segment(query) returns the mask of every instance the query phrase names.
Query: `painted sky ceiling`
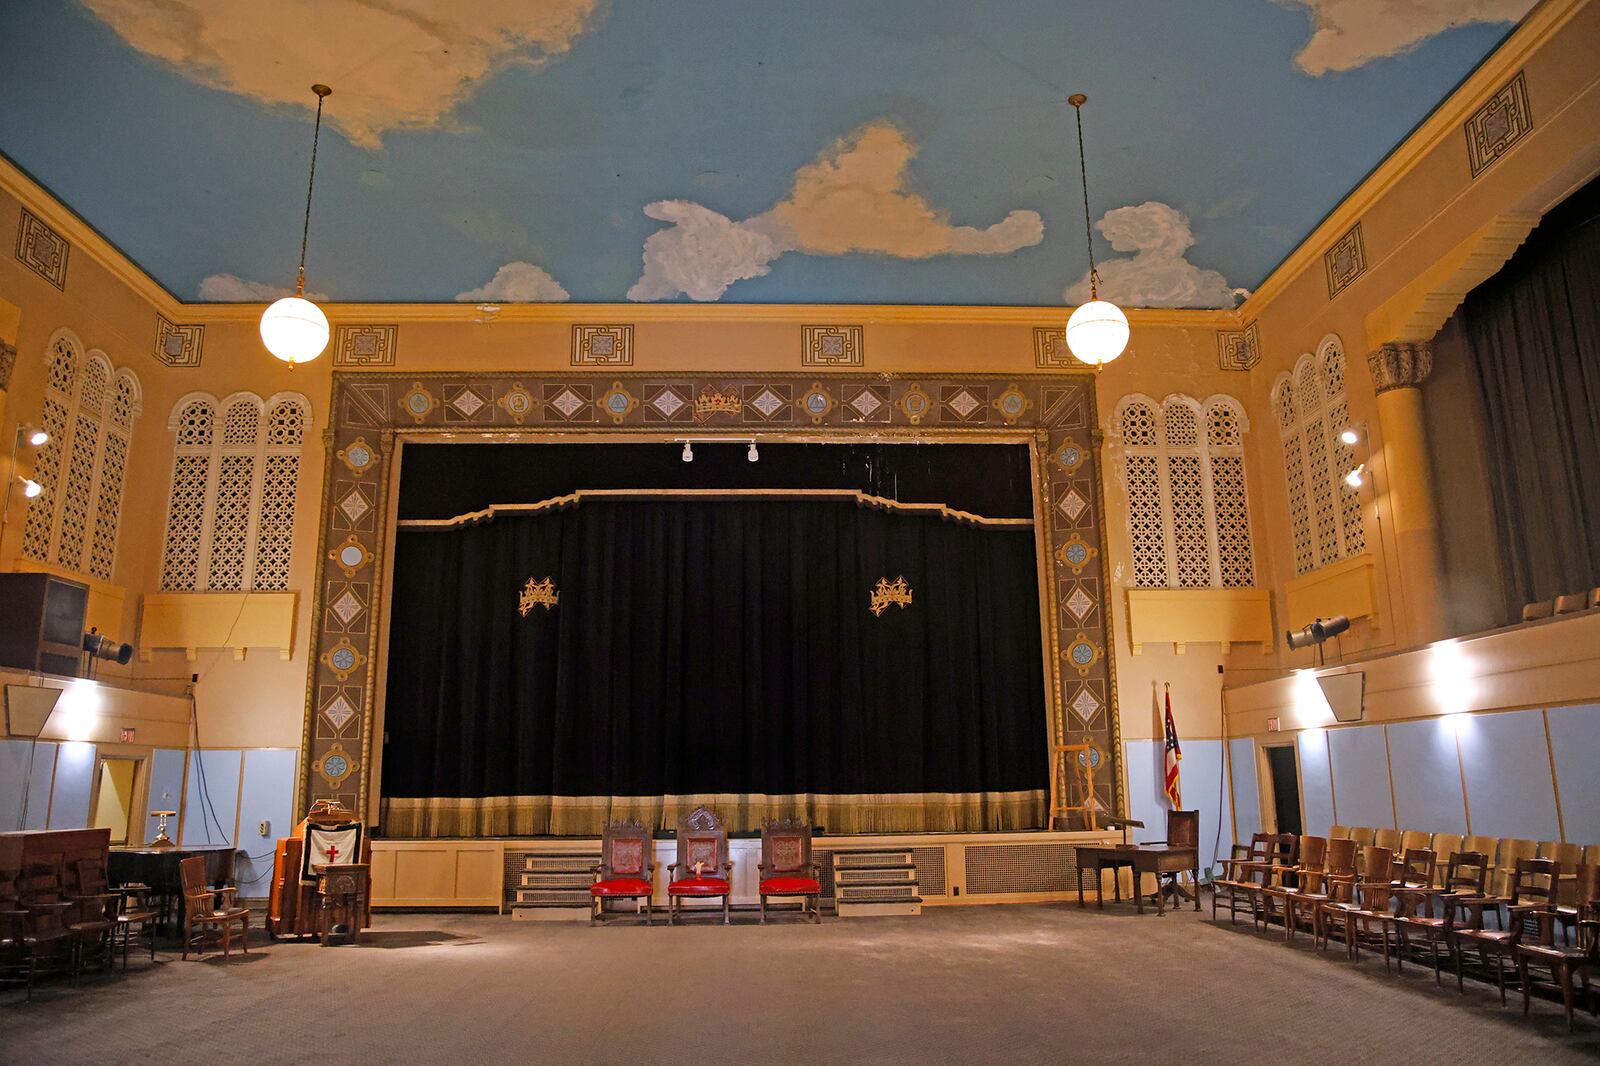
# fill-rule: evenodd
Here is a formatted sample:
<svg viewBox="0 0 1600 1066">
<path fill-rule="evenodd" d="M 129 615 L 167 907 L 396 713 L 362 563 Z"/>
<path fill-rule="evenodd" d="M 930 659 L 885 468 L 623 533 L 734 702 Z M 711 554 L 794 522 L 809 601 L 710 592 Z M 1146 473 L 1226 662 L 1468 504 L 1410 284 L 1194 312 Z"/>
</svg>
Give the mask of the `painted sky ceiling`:
<svg viewBox="0 0 1600 1066">
<path fill-rule="evenodd" d="M 276 297 L 294 280 L 316 80 L 332 84 L 318 169 L 307 287 L 333 300 L 498 302 L 659 300 L 1044 305 L 1080 299 L 1087 270 L 1069 92 L 1087 91 L 1086 136 L 1103 292 L 1128 306 L 1219 307 L 1253 286 L 1494 47 L 1533 0 L 1123 0 L 1090 4 L 1069 0 L 817 0 L 780 4 L 732 0 L 273 0 L 5 0 L 0 9 L 0 147 L 184 300 L 247 301 Z"/>
</svg>

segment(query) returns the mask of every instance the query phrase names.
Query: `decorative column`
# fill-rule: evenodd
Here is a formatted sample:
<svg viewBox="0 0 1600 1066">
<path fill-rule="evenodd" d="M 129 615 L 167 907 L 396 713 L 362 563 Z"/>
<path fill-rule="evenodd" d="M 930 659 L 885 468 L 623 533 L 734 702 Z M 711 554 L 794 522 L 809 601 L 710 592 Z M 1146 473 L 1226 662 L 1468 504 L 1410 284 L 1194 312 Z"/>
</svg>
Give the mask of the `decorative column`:
<svg viewBox="0 0 1600 1066">
<path fill-rule="evenodd" d="M 1382 430 L 1388 509 L 1396 547 L 1401 587 L 1412 628 L 1409 642 L 1420 643 L 1448 636 L 1451 627 L 1445 602 L 1437 517 L 1420 387 L 1432 371 L 1433 355 L 1427 342 L 1388 342 L 1368 355 L 1368 366 L 1376 389 L 1378 414 Z"/>
</svg>

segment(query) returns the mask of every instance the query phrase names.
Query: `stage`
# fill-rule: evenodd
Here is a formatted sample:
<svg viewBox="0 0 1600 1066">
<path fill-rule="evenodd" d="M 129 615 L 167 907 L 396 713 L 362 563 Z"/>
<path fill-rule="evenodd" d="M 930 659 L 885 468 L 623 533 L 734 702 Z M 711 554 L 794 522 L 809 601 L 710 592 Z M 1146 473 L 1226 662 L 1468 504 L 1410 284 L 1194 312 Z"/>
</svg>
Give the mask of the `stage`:
<svg viewBox="0 0 1600 1066">
<path fill-rule="evenodd" d="M 1079 844 L 1120 842 L 1120 831 L 1074 832 L 1029 831 L 955 834 L 818 835 L 814 841 L 815 855 L 823 870 L 824 901 L 832 897 L 831 853 L 838 849 L 889 848 L 910 850 L 915 857 L 923 906 L 937 906 L 1076 901 L 1078 884 L 1073 849 Z M 464 908 L 507 909 L 515 900 L 528 856 L 599 853 L 599 838 L 373 839 L 373 907 L 391 909 Z M 755 906 L 759 837 L 736 837 L 729 842 L 733 858 L 734 906 Z M 655 839 L 656 906 L 665 907 L 666 865 L 674 860 L 676 844 L 670 837 Z"/>
</svg>

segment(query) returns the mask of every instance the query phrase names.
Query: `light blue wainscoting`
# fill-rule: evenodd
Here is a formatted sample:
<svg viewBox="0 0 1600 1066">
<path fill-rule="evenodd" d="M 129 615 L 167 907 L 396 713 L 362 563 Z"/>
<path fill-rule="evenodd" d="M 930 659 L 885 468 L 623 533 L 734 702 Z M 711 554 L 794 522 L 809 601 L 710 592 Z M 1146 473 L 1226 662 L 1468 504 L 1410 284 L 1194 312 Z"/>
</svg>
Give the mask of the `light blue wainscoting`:
<svg viewBox="0 0 1600 1066">
<path fill-rule="evenodd" d="M 89 806 L 96 768 L 96 747 L 92 742 L 60 742 L 57 752 L 54 785 L 51 797 L 48 827 L 52 829 L 75 829 L 88 827 L 90 813 Z"/>
<path fill-rule="evenodd" d="M 1558 821 L 1543 714 L 1537 710 L 1459 716 L 1457 725 L 1472 833 L 1476 835 L 1541 840 L 1558 839 Z"/>
<path fill-rule="evenodd" d="M 1600 844 L 1600 773 L 1595 772 L 1600 765 L 1600 705 L 1586 705 L 1552 708 L 1547 711 L 1551 745 L 1555 761 L 1559 795 L 1566 841 L 1581 844 Z"/>
<path fill-rule="evenodd" d="M 1192 740 L 1182 742 L 1183 759 L 1180 764 L 1180 786 L 1184 809 L 1200 810 L 1199 857 L 1203 876 L 1211 869 L 1216 851 L 1227 854 L 1233 842 L 1223 788 L 1222 740 Z M 1126 741 L 1129 817 L 1146 823 L 1146 829 L 1130 829 L 1130 838 L 1135 841 L 1158 841 L 1164 839 L 1167 812 L 1170 808 L 1164 792 L 1164 742 L 1160 740 Z"/>
<path fill-rule="evenodd" d="M 1394 829 L 1395 816 L 1392 802 L 1383 725 L 1371 725 L 1327 730 L 1327 736 L 1332 769 L 1335 803 L 1339 824 L 1351 826 Z"/>
<path fill-rule="evenodd" d="M 159 820 L 148 812 L 163 810 L 180 812 L 184 790 L 185 751 L 177 749 L 155 749 L 147 763 L 149 777 L 146 811 L 146 822 L 144 840 L 148 842 L 156 837 Z M 167 820 L 168 834 L 176 838 L 179 826 L 179 818 L 173 817 Z"/>
<path fill-rule="evenodd" d="M 1257 764 L 1254 740 L 1250 738 L 1235 738 L 1229 741 L 1229 768 L 1231 777 L 1234 826 L 1239 841 L 1248 842 L 1254 834 L 1260 832 L 1262 826 L 1257 778 Z"/>
<path fill-rule="evenodd" d="M 0 740 L 0 833 L 26 828 L 40 829 L 45 827 L 55 766 L 56 746 L 53 742 L 40 742 L 36 746 L 29 740 Z M 31 794 L 24 805 L 24 790 Z M 26 825 L 22 821 L 26 805 Z M 30 754 L 32 758 L 31 777 L 29 768 Z"/>
<path fill-rule="evenodd" d="M 1299 769 L 1301 780 L 1303 830 L 1305 834 L 1326 837 L 1334 820 L 1333 797 L 1326 730 L 1308 729 L 1300 732 L 1296 738 L 1299 752 Z"/>
<path fill-rule="evenodd" d="M 188 846 L 210 844 L 225 844 L 234 842 L 240 782 L 241 751 L 236 749 L 213 749 L 191 753 L 183 813 L 181 843 Z"/>
<path fill-rule="evenodd" d="M 265 898 L 269 893 L 276 839 L 289 835 L 294 811 L 295 772 L 298 752 L 293 749 L 254 749 L 245 751 L 243 777 L 240 794 L 237 880 L 241 896 L 247 898 Z M 266 835 L 259 830 L 262 822 L 268 823 Z"/>
<path fill-rule="evenodd" d="M 1455 723 L 1449 718 L 1391 723 L 1387 728 L 1395 805 L 1400 829 L 1466 835 L 1466 821 Z"/>
</svg>

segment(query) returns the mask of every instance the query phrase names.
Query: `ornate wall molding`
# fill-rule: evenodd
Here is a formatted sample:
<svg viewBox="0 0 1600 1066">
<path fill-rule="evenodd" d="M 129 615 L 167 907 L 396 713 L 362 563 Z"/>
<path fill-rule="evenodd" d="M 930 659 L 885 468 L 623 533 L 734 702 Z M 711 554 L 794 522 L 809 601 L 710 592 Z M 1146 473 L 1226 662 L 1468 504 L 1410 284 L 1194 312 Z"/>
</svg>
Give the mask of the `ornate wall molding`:
<svg viewBox="0 0 1600 1066">
<path fill-rule="evenodd" d="M 631 366 L 633 362 L 633 325 L 573 325 L 572 330 L 571 366 Z"/>
<path fill-rule="evenodd" d="M 1368 266 L 1361 222 L 1357 222 L 1339 238 L 1323 255 L 1329 299 L 1333 299 L 1364 273 Z"/>
<path fill-rule="evenodd" d="M 391 469 L 400 441 L 456 433 L 552 436 L 568 432 L 663 436 L 778 430 L 787 438 L 848 441 L 866 437 L 1030 443 L 1036 455 L 1036 527 L 1047 578 L 1039 588 L 1046 624 L 1048 736 L 1041 736 L 1041 761 L 1045 745 L 1088 736 L 1115 761 L 1121 748 L 1112 663 L 1106 653 L 1110 633 L 1093 376 L 1087 373 L 998 378 L 954 375 L 888 379 L 863 373 L 831 375 L 824 382 L 805 375 L 609 374 L 603 380 L 576 374 L 409 374 L 336 372 L 333 378 L 327 472 L 323 493 L 300 801 L 302 810 L 314 799 L 337 798 L 355 810 L 367 810 L 383 647 L 378 644 L 387 586 Z M 1121 773 L 1097 776 L 1100 802 L 1121 810 Z M 354 770 L 334 778 L 317 769 L 336 747 L 344 752 Z"/>
<path fill-rule="evenodd" d="M 1079 364 L 1065 344 L 1065 328 L 1035 327 L 1033 331 L 1034 343 L 1035 365 L 1040 369 L 1063 368 L 1082 368 L 1083 364 Z"/>
<path fill-rule="evenodd" d="M 70 245 L 67 240 L 25 207 L 21 209 L 15 253 L 17 259 L 59 290 L 64 290 Z"/>
<path fill-rule="evenodd" d="M 1219 330 L 1217 334 L 1218 346 L 1218 368 L 1227 371 L 1247 371 L 1253 368 L 1260 362 L 1262 356 L 1258 327 L 1254 321 L 1239 330 Z"/>
<path fill-rule="evenodd" d="M 1463 124 L 1470 170 L 1474 179 L 1506 153 L 1534 127 L 1523 71 L 1519 71 Z"/>
<path fill-rule="evenodd" d="M 333 365 L 344 367 L 393 366 L 396 360 L 398 329 L 397 324 L 351 324 L 336 326 L 333 350 Z"/>
<path fill-rule="evenodd" d="M 159 362 L 171 367 L 197 368 L 201 365 L 204 334 L 204 326 L 196 324 L 184 325 L 174 324 L 158 313 L 156 335 L 152 355 Z"/>
<path fill-rule="evenodd" d="M 1424 342 L 1396 342 L 1382 345 L 1368 355 L 1368 367 L 1378 395 L 1395 389 L 1420 387 L 1431 373 L 1433 362 L 1431 346 Z"/>
<path fill-rule="evenodd" d="M 859 325 L 802 325 L 802 365 L 820 367 L 860 367 L 864 365 L 863 328 Z"/>
</svg>

